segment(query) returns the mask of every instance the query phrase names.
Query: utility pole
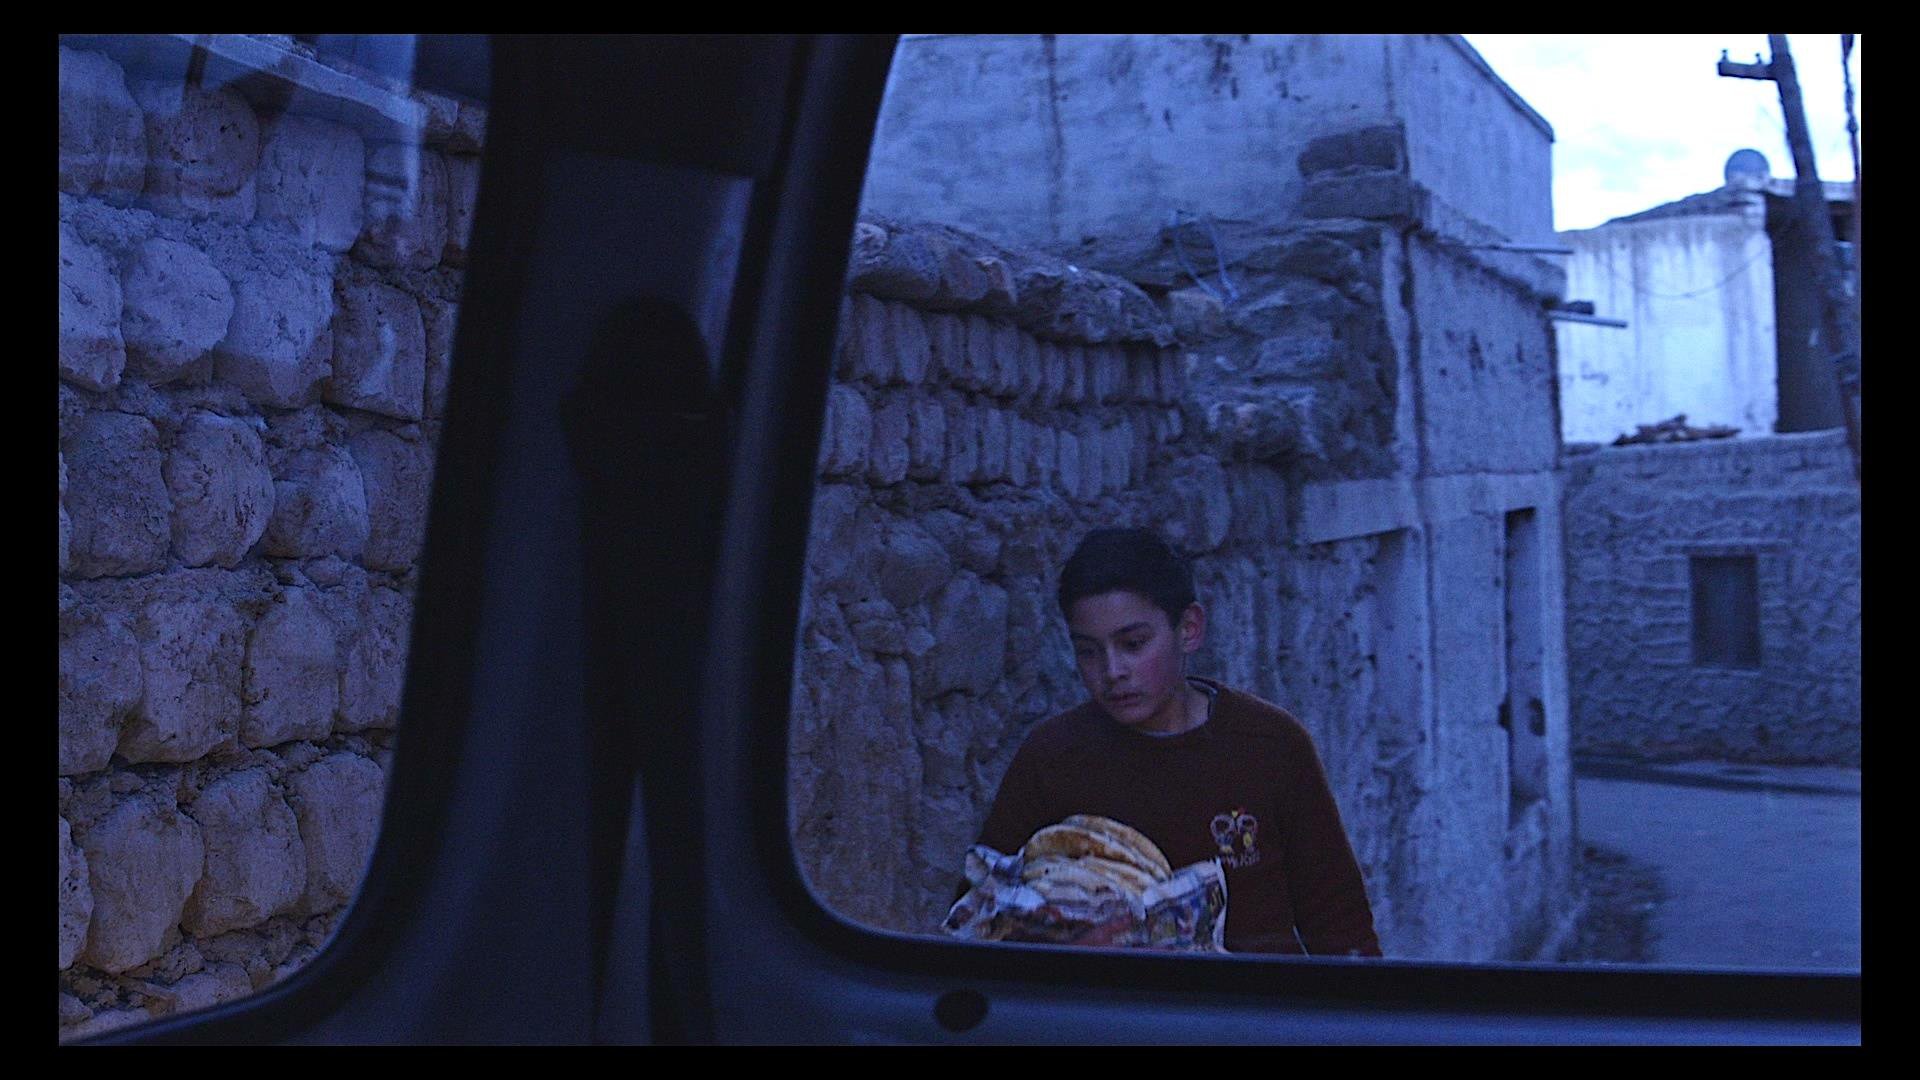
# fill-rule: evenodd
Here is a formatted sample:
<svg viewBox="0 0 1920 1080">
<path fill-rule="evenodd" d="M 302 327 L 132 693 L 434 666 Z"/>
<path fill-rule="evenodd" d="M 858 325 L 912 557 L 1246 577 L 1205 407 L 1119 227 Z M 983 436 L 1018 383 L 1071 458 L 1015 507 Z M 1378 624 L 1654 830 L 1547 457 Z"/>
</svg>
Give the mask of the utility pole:
<svg viewBox="0 0 1920 1080">
<path fill-rule="evenodd" d="M 1861 472 L 1859 405 L 1860 393 L 1860 360 L 1857 335 L 1838 262 L 1835 237 L 1824 194 L 1817 172 L 1799 84 L 1786 35 L 1768 35 L 1772 57 L 1770 63 L 1743 64 L 1729 61 L 1724 50 L 1717 69 L 1722 76 L 1773 80 L 1778 88 L 1796 173 L 1795 206 L 1813 242 L 1813 268 L 1822 296 L 1817 347 L 1829 357 L 1837 380 L 1857 481 Z"/>
</svg>

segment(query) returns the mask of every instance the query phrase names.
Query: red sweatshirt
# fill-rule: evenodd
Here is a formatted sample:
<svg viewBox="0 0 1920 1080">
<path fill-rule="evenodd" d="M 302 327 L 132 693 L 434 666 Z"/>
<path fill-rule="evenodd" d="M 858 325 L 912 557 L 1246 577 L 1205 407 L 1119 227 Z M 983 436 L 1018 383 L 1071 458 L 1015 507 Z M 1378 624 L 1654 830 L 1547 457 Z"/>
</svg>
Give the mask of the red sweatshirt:
<svg viewBox="0 0 1920 1080">
<path fill-rule="evenodd" d="M 1282 708 L 1207 680 L 1190 680 L 1215 694 L 1209 720 L 1188 732 L 1162 737 L 1137 732 L 1114 721 L 1091 701 L 1038 725 L 1018 751 L 999 789 L 979 841 L 1002 852 L 1017 851 L 1036 830 L 1074 814 L 1096 814 L 1127 823 L 1157 843 L 1174 868 L 1218 857 L 1227 875 L 1226 947 L 1229 951 L 1381 956 L 1364 884 L 1313 742 L 1299 722 Z"/>
</svg>

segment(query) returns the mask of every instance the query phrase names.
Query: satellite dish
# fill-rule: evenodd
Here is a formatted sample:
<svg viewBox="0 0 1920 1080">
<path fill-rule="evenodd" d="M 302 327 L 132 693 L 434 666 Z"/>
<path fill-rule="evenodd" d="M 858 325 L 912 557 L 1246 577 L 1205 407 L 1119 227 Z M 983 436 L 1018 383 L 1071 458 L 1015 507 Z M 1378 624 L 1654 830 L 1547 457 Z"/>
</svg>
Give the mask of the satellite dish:
<svg viewBox="0 0 1920 1080">
<path fill-rule="evenodd" d="M 1724 166 L 1725 185 L 1753 190 L 1764 187 L 1771 174 L 1770 164 L 1764 154 L 1754 149 L 1741 149 L 1733 153 Z"/>
</svg>

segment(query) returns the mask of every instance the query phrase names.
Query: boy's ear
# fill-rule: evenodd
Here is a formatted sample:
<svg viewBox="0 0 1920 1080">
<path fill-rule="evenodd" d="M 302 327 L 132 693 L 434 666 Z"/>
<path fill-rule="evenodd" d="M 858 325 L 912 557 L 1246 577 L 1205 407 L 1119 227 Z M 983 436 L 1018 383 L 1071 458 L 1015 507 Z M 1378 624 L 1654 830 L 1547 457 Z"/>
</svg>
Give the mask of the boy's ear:
<svg viewBox="0 0 1920 1080">
<path fill-rule="evenodd" d="M 1206 615 L 1204 607 L 1195 601 L 1183 611 L 1175 629 L 1183 653 L 1195 653 L 1204 642 L 1206 623 Z"/>
</svg>

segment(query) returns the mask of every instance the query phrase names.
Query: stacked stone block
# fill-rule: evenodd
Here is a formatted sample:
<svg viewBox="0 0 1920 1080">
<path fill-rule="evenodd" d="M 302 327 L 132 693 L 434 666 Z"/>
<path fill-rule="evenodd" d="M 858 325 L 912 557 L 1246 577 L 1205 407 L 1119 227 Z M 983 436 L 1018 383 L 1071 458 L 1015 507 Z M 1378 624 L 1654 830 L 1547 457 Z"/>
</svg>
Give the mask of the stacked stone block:
<svg viewBox="0 0 1920 1080">
<path fill-rule="evenodd" d="M 399 140 L 250 101 L 232 88 L 193 89 L 127 72 L 109 55 L 60 48 L 60 689 L 59 694 L 61 1031 L 98 1031 L 247 994 L 293 970 L 321 945 L 356 890 L 377 829 L 401 686 L 413 594 L 477 174 L 478 114 L 435 98 L 425 139 Z"/>
<path fill-rule="evenodd" d="M 820 453 L 794 696 L 790 793 L 792 840 L 813 886 L 838 913 L 895 931 L 932 932 L 952 899 L 963 859 L 1013 753 L 1036 722 L 1084 699 L 1053 592 L 1058 565 L 1091 527 L 1150 524 L 1191 557 L 1212 628 L 1191 667 L 1289 707 L 1314 735 L 1375 905 L 1376 927 L 1390 954 L 1482 958 L 1528 956 L 1571 898 L 1541 893 L 1537 865 L 1500 856 L 1509 835 L 1506 793 L 1491 786 L 1505 764 L 1492 716 L 1445 716 L 1449 728 L 1489 727 L 1487 739 L 1452 739 L 1458 760 L 1433 754 L 1424 668 L 1467 679 L 1483 658 L 1449 662 L 1434 651 L 1426 617 L 1443 633 L 1480 635 L 1499 625 L 1499 535 L 1471 539 L 1472 557 L 1496 568 L 1457 583 L 1477 607 L 1431 608 L 1426 521 L 1307 543 L 1293 528 L 1302 488 L 1410 477 L 1421 454 L 1407 372 L 1469 361 L 1473 343 L 1443 339 L 1421 348 L 1397 223 L 1343 218 L 1292 224 L 1263 234 L 1232 267 L 1235 297 L 1180 283 L 1155 292 L 945 227 L 874 219 L 860 224 Z M 1476 392 L 1505 394 L 1550 413 L 1528 365 L 1475 371 Z M 1522 432 L 1466 466 L 1538 473 L 1537 445 Z M 1441 295 L 1473 268 L 1417 266 Z"/>
<path fill-rule="evenodd" d="M 1567 484 L 1568 625 L 1575 750 L 1580 753 L 1662 760 L 1697 758 L 1859 766 L 1861 759 L 1861 628 L 1860 497 L 1843 432 L 1825 432 L 1603 449 L 1571 458 Z M 1761 666 L 1751 669 L 1702 666 L 1692 657 L 1690 558 L 1747 554 L 1755 559 L 1760 623 Z"/>
</svg>

